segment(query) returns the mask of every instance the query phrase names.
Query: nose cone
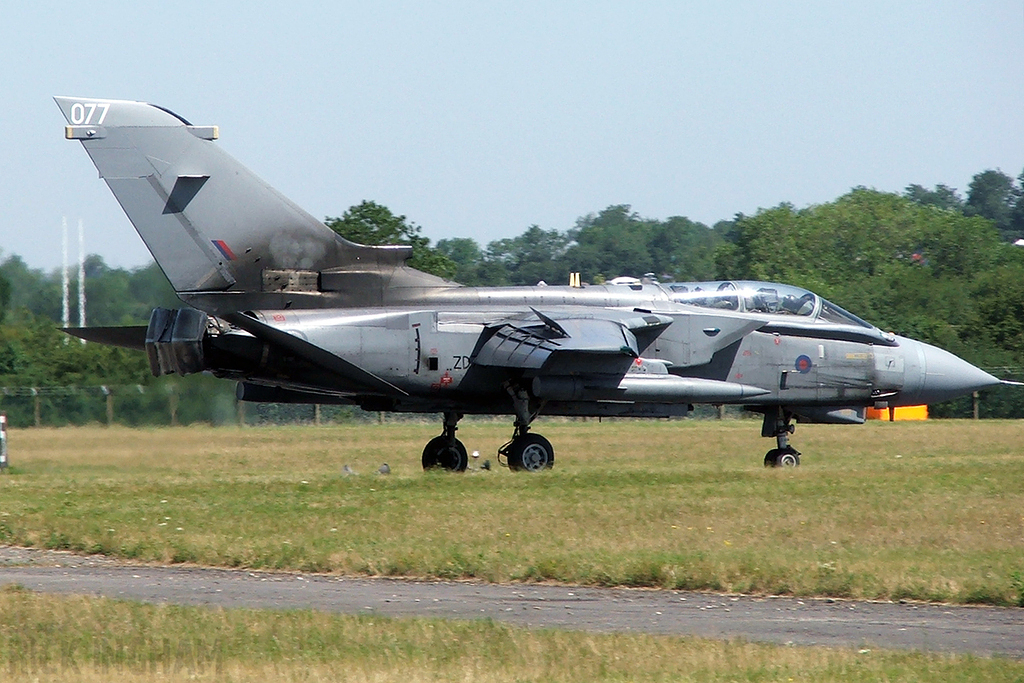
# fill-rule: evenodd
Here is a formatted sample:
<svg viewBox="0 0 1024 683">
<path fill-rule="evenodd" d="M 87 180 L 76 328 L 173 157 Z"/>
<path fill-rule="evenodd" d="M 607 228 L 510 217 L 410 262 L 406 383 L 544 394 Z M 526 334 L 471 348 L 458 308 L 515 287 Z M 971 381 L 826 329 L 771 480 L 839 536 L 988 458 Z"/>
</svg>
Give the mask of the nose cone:
<svg viewBox="0 0 1024 683">
<path fill-rule="evenodd" d="M 900 403 L 932 404 L 952 399 L 985 388 L 998 385 L 1002 382 L 997 378 L 950 353 L 934 346 L 914 341 L 920 366 L 916 369 L 919 374 L 916 383 L 908 375 L 905 390 L 900 398 Z"/>
</svg>

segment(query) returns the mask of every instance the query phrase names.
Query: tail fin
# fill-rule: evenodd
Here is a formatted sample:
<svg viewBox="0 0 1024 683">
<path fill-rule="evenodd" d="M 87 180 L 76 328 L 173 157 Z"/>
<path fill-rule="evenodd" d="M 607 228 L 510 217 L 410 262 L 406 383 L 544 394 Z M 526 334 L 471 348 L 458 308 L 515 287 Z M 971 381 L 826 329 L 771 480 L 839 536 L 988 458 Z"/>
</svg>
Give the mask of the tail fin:
<svg viewBox="0 0 1024 683">
<path fill-rule="evenodd" d="M 412 251 L 407 247 L 368 247 L 347 242 L 264 182 L 214 144 L 218 128 L 195 126 L 168 110 L 142 102 L 65 97 L 54 98 L 67 120 L 66 138 L 79 140 L 174 288 L 186 300 L 213 313 L 224 307 L 208 303 L 224 297 L 202 295 L 232 293 L 233 310 L 291 305 L 291 298 L 322 294 L 320 271 L 331 270 L 335 299 L 344 304 L 380 303 L 397 269 L 404 273 L 398 280 L 414 286 L 435 286 L 442 281 L 402 266 Z M 297 307 L 326 305 L 310 296 Z M 356 283 L 364 292 L 344 292 Z M 290 297 L 286 305 L 281 292 Z"/>
</svg>

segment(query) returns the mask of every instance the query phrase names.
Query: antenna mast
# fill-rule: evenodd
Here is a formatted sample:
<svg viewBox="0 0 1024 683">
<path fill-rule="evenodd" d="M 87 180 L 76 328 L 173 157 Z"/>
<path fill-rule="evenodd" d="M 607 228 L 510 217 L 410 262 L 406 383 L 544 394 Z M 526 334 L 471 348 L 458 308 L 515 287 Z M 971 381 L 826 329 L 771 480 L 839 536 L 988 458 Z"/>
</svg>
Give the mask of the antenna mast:
<svg viewBox="0 0 1024 683">
<path fill-rule="evenodd" d="M 84 328 L 86 324 L 85 274 L 84 230 L 83 220 L 80 217 L 78 222 L 79 244 L 78 283 L 78 300 L 79 326 Z M 81 339 L 82 344 L 85 344 L 85 340 Z"/>
<path fill-rule="evenodd" d="M 66 328 L 70 326 L 69 285 L 68 243 L 68 228 L 66 215 L 62 219 L 62 325 Z M 68 339 L 65 335 L 64 343 L 67 344 Z"/>
</svg>

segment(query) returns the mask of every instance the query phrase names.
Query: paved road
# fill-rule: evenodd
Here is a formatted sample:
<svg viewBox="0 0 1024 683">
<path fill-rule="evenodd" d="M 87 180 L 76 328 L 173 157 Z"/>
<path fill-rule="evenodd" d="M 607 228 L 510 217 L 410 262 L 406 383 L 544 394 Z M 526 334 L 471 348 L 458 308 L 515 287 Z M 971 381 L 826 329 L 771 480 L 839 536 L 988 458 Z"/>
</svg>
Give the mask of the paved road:
<svg viewBox="0 0 1024 683">
<path fill-rule="evenodd" d="M 783 598 L 757 598 L 657 590 L 605 589 L 539 585 L 496 585 L 475 583 L 343 578 L 321 575 L 236 571 L 204 568 L 131 566 L 108 559 L 53 552 L 0 547 L 0 584 L 15 583 L 40 592 L 101 595 L 149 602 L 260 608 L 312 608 L 336 613 L 459 618 L 489 618 L 518 625 L 607 632 L 625 631 L 717 637 L 741 637 L 754 641 L 867 648 L 882 647 L 1001 655 L 1024 659 L 1024 609 L 881 603 Z"/>
</svg>

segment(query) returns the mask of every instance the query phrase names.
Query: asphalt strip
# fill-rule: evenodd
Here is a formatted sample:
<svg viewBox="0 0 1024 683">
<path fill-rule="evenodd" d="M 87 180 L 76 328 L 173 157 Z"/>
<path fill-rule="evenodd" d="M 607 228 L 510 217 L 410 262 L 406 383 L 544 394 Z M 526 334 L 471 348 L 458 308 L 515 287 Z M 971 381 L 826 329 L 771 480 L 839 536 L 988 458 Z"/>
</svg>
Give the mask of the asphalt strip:
<svg viewBox="0 0 1024 683">
<path fill-rule="evenodd" d="M 770 597 L 734 596 L 662 590 L 593 588 L 527 584 L 500 585 L 477 583 L 341 577 L 327 575 L 245 571 L 176 566 L 145 566 L 125 564 L 109 558 L 0 546 L 0 584 L 18 584 L 30 590 L 48 593 L 96 595 L 154 603 L 270 609 L 313 609 L 335 613 L 433 617 L 463 619 L 488 618 L 520 626 L 603 632 L 633 632 L 742 639 L 783 644 L 868 648 L 881 647 L 1024 658 L 1024 609 Z"/>
</svg>

